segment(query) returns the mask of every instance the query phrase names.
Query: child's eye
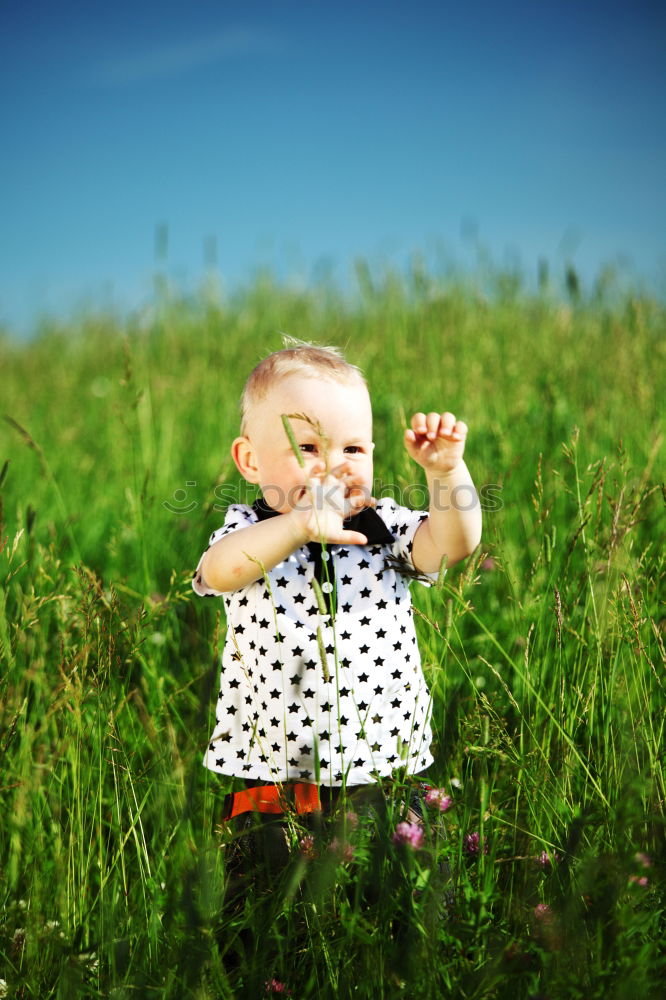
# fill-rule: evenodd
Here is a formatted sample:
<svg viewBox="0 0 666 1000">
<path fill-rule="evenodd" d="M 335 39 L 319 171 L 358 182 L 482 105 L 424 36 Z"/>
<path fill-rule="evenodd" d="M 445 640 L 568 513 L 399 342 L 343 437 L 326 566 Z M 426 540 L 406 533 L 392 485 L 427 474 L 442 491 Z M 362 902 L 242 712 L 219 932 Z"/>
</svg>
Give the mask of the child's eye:
<svg viewBox="0 0 666 1000">
<path fill-rule="evenodd" d="M 316 445 L 309 443 L 311 444 L 301 444 L 300 447 L 301 452 L 308 453 L 316 453 Z"/>
<path fill-rule="evenodd" d="M 359 446 L 348 446 L 343 450 L 348 454 L 359 454 L 364 450 Z"/>
</svg>

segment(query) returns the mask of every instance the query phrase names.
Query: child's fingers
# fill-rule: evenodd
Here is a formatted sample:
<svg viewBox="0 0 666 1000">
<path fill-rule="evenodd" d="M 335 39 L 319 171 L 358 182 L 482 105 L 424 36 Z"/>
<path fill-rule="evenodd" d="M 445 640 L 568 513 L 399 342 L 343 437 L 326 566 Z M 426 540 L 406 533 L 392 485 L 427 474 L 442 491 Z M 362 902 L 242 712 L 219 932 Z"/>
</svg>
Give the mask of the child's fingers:
<svg viewBox="0 0 666 1000">
<path fill-rule="evenodd" d="M 323 513 L 327 508 L 338 514 L 343 514 L 345 509 L 345 493 L 344 484 L 338 480 L 332 477 L 326 477 L 325 481 L 315 481 L 311 483 L 309 490 L 312 504 L 315 509 Z"/>
<path fill-rule="evenodd" d="M 458 421 L 453 413 L 446 412 L 441 415 L 441 419 L 439 431 L 439 437 L 459 441 L 464 440 L 467 434 L 468 429 L 466 424 L 462 421 Z"/>
<path fill-rule="evenodd" d="M 425 419 L 427 440 L 431 441 L 435 440 L 440 429 L 441 419 L 439 412 L 432 412 L 428 413 Z M 450 416 L 448 413 L 443 416 Z"/>
<path fill-rule="evenodd" d="M 468 431 L 468 427 L 464 421 L 457 420 L 455 424 L 452 431 L 452 435 L 455 439 L 459 440 L 463 440 L 466 438 Z"/>
<path fill-rule="evenodd" d="M 376 499 L 370 495 L 366 490 L 358 490 L 351 493 L 347 496 L 347 510 L 346 517 L 351 517 L 358 513 L 362 510 L 367 508 L 376 506 Z"/>
<path fill-rule="evenodd" d="M 365 545 L 367 544 L 368 540 L 366 536 L 358 532 L 347 530 L 343 530 L 335 537 L 329 537 L 328 541 L 332 544 L 342 544 Z"/>
<path fill-rule="evenodd" d="M 416 412 L 411 419 L 411 429 L 414 435 L 413 440 L 418 436 L 427 434 L 427 428 L 426 415 L 422 412 Z"/>
</svg>

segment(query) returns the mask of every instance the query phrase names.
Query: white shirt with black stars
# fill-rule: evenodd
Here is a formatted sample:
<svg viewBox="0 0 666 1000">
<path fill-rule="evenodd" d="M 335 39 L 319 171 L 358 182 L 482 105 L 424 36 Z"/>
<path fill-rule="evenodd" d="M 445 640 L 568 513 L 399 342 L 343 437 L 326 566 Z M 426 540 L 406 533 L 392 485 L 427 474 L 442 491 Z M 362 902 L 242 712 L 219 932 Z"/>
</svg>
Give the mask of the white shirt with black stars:
<svg viewBox="0 0 666 1000">
<path fill-rule="evenodd" d="M 415 774 L 432 764 L 430 716 L 431 698 L 423 675 L 415 633 L 409 585 L 415 574 L 411 556 L 414 533 L 427 513 L 403 508 L 389 498 L 378 501 L 376 511 L 395 540 L 391 543 L 325 547 L 322 553 L 326 568 L 333 564 L 335 584 L 323 583 L 324 592 L 333 590 L 334 616 L 321 614 L 313 586 L 314 560 L 307 546 L 300 548 L 258 580 L 234 592 L 222 594 L 206 585 L 199 560 L 192 587 L 199 596 L 223 596 L 228 626 L 223 654 L 215 725 L 204 760 L 205 767 L 223 774 L 268 782 L 303 781 L 333 786 L 367 784 L 402 767 Z M 256 511 L 247 505 L 231 505 L 222 527 L 211 534 L 210 544 L 259 520 Z"/>
</svg>

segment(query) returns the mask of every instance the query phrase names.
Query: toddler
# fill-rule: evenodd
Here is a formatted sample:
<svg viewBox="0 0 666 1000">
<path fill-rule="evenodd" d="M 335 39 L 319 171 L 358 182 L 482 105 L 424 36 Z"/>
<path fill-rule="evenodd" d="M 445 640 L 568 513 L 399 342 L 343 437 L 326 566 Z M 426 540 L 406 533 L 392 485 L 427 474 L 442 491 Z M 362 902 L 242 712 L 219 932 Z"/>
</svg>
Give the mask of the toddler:
<svg viewBox="0 0 666 1000">
<path fill-rule="evenodd" d="M 410 581 L 436 579 L 443 559 L 450 565 L 472 553 L 481 538 L 480 504 L 463 458 L 467 427 L 450 412 L 414 413 L 403 439 L 408 455 L 425 470 L 430 496 L 430 511 L 411 511 L 388 498 L 373 500 L 373 443 L 371 403 L 364 376 L 335 349 L 294 342 L 267 357 L 252 372 L 243 392 L 241 435 L 232 442 L 231 455 L 245 481 L 260 486 L 262 496 L 254 505 L 231 504 L 222 527 L 214 532 L 194 574 L 193 587 L 198 596 L 223 596 L 228 624 L 214 730 L 204 757 L 207 768 L 242 780 L 227 801 L 227 815 L 319 811 L 322 793 L 372 784 L 395 773 L 421 774 L 431 763 L 430 696 L 422 672 L 412 616 Z"/>
</svg>

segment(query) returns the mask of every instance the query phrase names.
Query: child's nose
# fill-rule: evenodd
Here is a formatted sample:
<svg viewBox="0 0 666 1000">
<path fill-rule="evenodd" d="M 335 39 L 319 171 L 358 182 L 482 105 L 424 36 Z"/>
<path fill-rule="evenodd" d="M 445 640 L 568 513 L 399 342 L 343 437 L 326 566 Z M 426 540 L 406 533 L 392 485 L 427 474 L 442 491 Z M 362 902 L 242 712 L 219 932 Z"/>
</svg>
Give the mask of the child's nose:
<svg viewBox="0 0 666 1000">
<path fill-rule="evenodd" d="M 349 463 L 344 457 L 344 453 L 340 453 L 336 460 L 335 456 L 331 456 L 330 468 L 333 475 L 340 476 L 351 472 L 351 467 Z"/>
<path fill-rule="evenodd" d="M 326 471 L 326 463 L 322 459 L 318 458 L 313 463 L 310 467 L 309 472 L 310 477 L 316 477 L 325 475 Z"/>
</svg>

